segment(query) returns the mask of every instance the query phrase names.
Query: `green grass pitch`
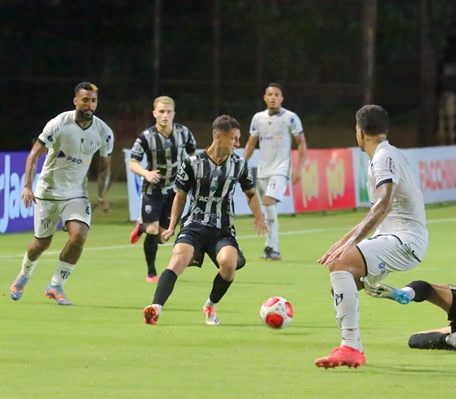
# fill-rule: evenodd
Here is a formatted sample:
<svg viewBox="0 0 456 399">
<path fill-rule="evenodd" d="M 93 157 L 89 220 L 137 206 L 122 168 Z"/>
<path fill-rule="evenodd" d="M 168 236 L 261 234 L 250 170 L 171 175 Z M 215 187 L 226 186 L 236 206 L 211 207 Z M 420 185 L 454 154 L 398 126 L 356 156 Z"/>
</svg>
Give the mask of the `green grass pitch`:
<svg viewBox="0 0 456 399">
<path fill-rule="evenodd" d="M 146 269 L 141 241 L 133 246 L 129 242 L 129 235 L 135 225 L 127 220 L 126 186 L 118 183 L 108 193 L 113 209 L 107 214 L 94 210 L 92 227 L 82 256 L 65 289 L 74 307 L 61 307 L 43 295 L 55 268 L 59 253 L 68 238 L 65 232 L 56 233 L 51 247 L 42 257 L 20 301 L 14 303 L 9 296 L 9 287 L 19 271 L 22 258 L 33 233 L 0 235 L 1 322 L 0 349 L 0 398 L 88 398 L 440 398 L 456 398 L 456 352 L 411 350 L 406 342 L 412 333 L 447 326 L 446 313 L 429 303 L 401 305 L 391 301 L 371 298 L 360 292 L 361 320 L 360 324 L 367 364 L 356 370 L 344 367 L 327 370 L 316 368 L 313 363 L 316 358 L 327 355 L 341 340 L 334 316 L 327 268 L 315 262 L 341 236 L 364 217 L 366 210 L 285 216 L 280 218 L 282 262 L 261 261 L 264 238 L 255 236 L 252 217 L 239 217 L 236 221 L 239 242 L 247 258 L 247 266 L 238 273 L 228 293 L 218 306 L 219 326 L 205 326 L 202 307 L 209 294 L 216 269 L 207 259 L 202 269 L 190 268 L 180 277 L 157 325 L 144 325 L 142 311 L 152 300 L 155 284 L 145 283 Z M 391 285 L 403 285 L 415 279 L 456 284 L 456 204 L 428 207 L 430 245 L 424 261 L 412 272 L 391 274 L 384 282 Z M 272 330 L 263 325 L 258 314 L 263 300 L 276 295 L 286 297 L 294 307 L 295 315 L 292 324 L 284 330 Z M 173 247 L 169 244 L 159 248 L 157 262 L 159 273 L 166 267 Z"/>
</svg>

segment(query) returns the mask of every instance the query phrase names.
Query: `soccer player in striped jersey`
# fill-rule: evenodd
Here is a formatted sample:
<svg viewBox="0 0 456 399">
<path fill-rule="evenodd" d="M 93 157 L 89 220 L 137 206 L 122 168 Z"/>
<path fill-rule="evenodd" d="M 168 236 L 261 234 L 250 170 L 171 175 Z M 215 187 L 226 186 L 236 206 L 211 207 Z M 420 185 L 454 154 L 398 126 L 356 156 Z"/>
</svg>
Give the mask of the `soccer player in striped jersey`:
<svg viewBox="0 0 456 399">
<path fill-rule="evenodd" d="M 265 217 L 268 227 L 268 235 L 262 257 L 266 259 L 281 260 L 279 245 L 279 226 L 277 214 L 277 203 L 282 201 L 286 190 L 288 180 L 291 172 L 292 184 L 300 183 L 301 175 L 301 168 L 304 162 L 306 149 L 306 143 L 300 118 L 294 113 L 282 107 L 283 98 L 281 86 L 276 83 L 272 83 L 267 87 L 263 98 L 267 106 L 266 110 L 255 114 L 252 120 L 250 128 L 250 136 L 244 151 L 244 159 L 249 160 L 259 139 L 260 158 L 257 173 L 256 186 L 261 203 L 264 207 Z M 293 169 L 291 154 L 292 138 L 298 149 L 298 161 Z"/>
<path fill-rule="evenodd" d="M 34 231 L 35 237 L 29 246 L 22 262 L 22 269 L 10 289 L 10 295 L 13 300 L 19 300 L 29 279 L 43 252 L 49 247 L 61 217 L 65 230 L 69 235 L 69 240 L 60 255 L 56 271 L 44 294 L 50 298 L 56 300 L 59 305 L 72 305 L 64 293 L 63 287 L 80 257 L 87 237 L 91 220 L 91 205 L 88 198 L 87 181 L 87 174 L 94 154 L 99 150 L 98 205 L 104 211 L 109 210 L 109 204 L 105 201 L 104 196 L 109 184 L 110 167 L 114 138 L 112 130 L 100 119 L 94 115 L 98 102 L 98 88 L 90 82 L 82 82 L 75 87 L 74 110 L 61 113 L 47 123 L 27 158 L 24 189 L 21 197 L 26 207 L 30 207 L 34 202 Z M 39 159 L 45 154 L 46 158 L 35 191 L 31 190 Z"/>
<path fill-rule="evenodd" d="M 408 343 L 410 348 L 421 349 L 431 349 L 456 350 L 456 286 L 445 284 L 431 284 L 425 281 L 420 280 L 418 281 L 413 281 L 403 288 L 399 289 L 384 284 L 380 284 L 365 289 L 366 293 L 373 297 L 390 299 L 403 304 L 414 302 L 420 302 L 427 301 L 437 306 L 446 312 L 450 323 L 448 327 L 434 330 L 429 330 L 414 334 L 410 337 Z M 406 298 L 405 302 L 402 298 Z"/>
<path fill-rule="evenodd" d="M 161 233 L 167 229 L 169 225 L 171 208 L 174 198 L 174 184 L 178 169 L 185 158 L 194 153 L 196 146 L 196 142 L 192 133 L 187 127 L 173 122 L 175 114 L 175 103 L 170 97 L 162 96 L 155 99 L 154 104 L 153 114 L 156 119 L 156 124 L 150 128 L 143 131 L 136 140 L 131 151 L 131 157 L 129 168 L 133 173 L 143 178 L 141 202 L 141 213 L 136 227 L 130 237 L 131 244 L 137 242 L 143 232 L 147 234 L 143 245 L 147 266 L 147 274 L 146 281 L 156 283 L 158 279 L 155 262 L 158 245 L 163 243 Z M 147 168 L 143 168 L 140 163 L 145 155 L 147 159 Z"/>
<path fill-rule="evenodd" d="M 196 253 L 207 254 L 218 268 L 219 272 L 214 279 L 211 293 L 203 308 L 207 325 L 218 325 L 219 321 L 216 312 L 216 307 L 229 288 L 234 279 L 236 270 L 242 267 L 244 263 L 238 264 L 239 248 L 235 235 L 233 193 L 238 182 L 245 194 L 250 208 L 255 218 L 254 225 L 259 234 L 267 233 L 267 229 L 253 183 L 253 179 L 246 160 L 233 153 L 239 147 L 240 127 L 235 119 L 226 114 L 215 119 L 212 132 L 213 142 L 208 148 L 184 161 L 176 179 L 176 194 L 173 204 L 169 228 L 161 235 L 166 242 L 174 235 L 176 226 L 181 217 L 186 203 L 187 195 L 191 193 L 189 212 L 183 220 L 181 228 L 174 244 L 173 254 L 167 268 L 160 276 L 152 304 L 146 307 L 143 312 L 146 324 L 156 324 L 165 303 L 172 292 L 177 278 L 186 268 Z"/>
</svg>

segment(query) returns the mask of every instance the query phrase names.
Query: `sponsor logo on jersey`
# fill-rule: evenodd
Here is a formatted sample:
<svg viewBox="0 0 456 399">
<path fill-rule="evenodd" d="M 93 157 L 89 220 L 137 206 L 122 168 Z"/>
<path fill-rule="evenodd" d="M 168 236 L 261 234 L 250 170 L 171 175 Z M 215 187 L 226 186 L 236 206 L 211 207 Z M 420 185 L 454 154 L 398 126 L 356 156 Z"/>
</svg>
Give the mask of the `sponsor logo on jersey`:
<svg viewBox="0 0 456 399">
<path fill-rule="evenodd" d="M 285 139 L 281 136 L 275 136 L 272 135 L 268 136 L 260 136 L 260 141 L 281 141 Z"/>
<path fill-rule="evenodd" d="M 47 139 L 49 142 L 53 142 L 53 138 L 52 135 L 48 135 L 47 138 Z"/>
<path fill-rule="evenodd" d="M 381 261 L 378 265 L 378 267 L 382 274 L 386 272 L 386 263 L 382 261 L 382 263 Z"/>
<path fill-rule="evenodd" d="M 85 159 L 85 160 L 77 158 L 70 156 L 68 156 L 67 159 L 67 161 L 70 161 L 71 163 L 80 164 L 89 164 L 91 163 L 91 159 Z"/>
<path fill-rule="evenodd" d="M 396 172 L 396 167 L 394 162 L 392 158 L 390 157 L 389 156 L 386 160 L 386 165 L 390 172 L 390 173 L 394 175 Z"/>
<path fill-rule="evenodd" d="M 205 202 L 215 202 L 217 203 L 222 201 L 224 199 L 221 197 L 216 197 L 210 196 L 212 197 L 206 196 L 199 196 L 198 199 L 198 201 Z"/>
</svg>

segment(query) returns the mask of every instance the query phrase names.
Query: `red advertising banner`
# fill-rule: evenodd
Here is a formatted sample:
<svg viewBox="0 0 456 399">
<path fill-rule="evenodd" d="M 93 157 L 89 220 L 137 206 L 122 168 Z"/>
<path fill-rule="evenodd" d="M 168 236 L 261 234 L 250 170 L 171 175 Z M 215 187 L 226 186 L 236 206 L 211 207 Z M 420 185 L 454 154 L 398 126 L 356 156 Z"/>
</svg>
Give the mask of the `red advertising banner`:
<svg viewBox="0 0 456 399">
<path fill-rule="evenodd" d="M 307 151 L 305 164 L 301 171 L 301 182 L 293 186 L 294 205 L 296 213 L 322 210 L 356 208 L 356 200 L 353 167 L 352 152 L 348 149 L 340 149 L 311 149 Z M 295 166 L 298 161 L 298 155 L 297 151 L 293 151 L 293 163 Z"/>
</svg>

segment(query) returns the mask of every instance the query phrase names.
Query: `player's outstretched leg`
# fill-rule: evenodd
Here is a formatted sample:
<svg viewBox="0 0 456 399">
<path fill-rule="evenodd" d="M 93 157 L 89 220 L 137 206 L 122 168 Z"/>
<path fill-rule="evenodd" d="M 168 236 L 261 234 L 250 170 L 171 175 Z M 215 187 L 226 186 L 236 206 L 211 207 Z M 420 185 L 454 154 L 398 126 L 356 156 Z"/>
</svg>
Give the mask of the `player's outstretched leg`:
<svg viewBox="0 0 456 399">
<path fill-rule="evenodd" d="M 364 353 L 359 351 L 355 349 L 345 345 L 334 349 L 331 354 L 326 357 L 320 358 L 315 360 L 314 364 L 318 367 L 324 367 L 325 369 L 338 367 L 343 366 L 353 367 L 356 368 L 366 363 L 366 359 Z"/>
<path fill-rule="evenodd" d="M 369 295 L 376 298 L 384 298 L 388 299 L 393 300 L 401 304 L 408 304 L 411 300 L 409 294 L 403 290 L 399 289 L 383 284 L 379 284 L 372 287 L 365 286 L 365 292 Z"/>
<path fill-rule="evenodd" d="M 25 286 L 30 278 L 23 277 L 22 273 L 18 273 L 20 274 L 18 275 L 13 283 L 10 288 L 10 295 L 12 299 L 16 301 L 20 299 L 23 293 Z"/>
<path fill-rule="evenodd" d="M 70 306 L 74 304 L 69 300 L 68 299 L 65 294 L 62 286 L 54 286 L 50 283 L 45 292 L 45 295 L 50 299 L 55 299 L 59 305 Z"/>
<path fill-rule="evenodd" d="M 137 224 L 130 236 L 130 242 L 133 244 L 137 242 L 140 238 L 143 232 L 141 231 L 141 227 L 140 223 L 137 223 Z"/>
<path fill-rule="evenodd" d="M 161 313 L 161 306 L 156 304 L 154 304 L 147 306 L 143 311 L 144 318 L 146 324 L 150 324 L 152 325 L 156 324 Z"/>
</svg>

